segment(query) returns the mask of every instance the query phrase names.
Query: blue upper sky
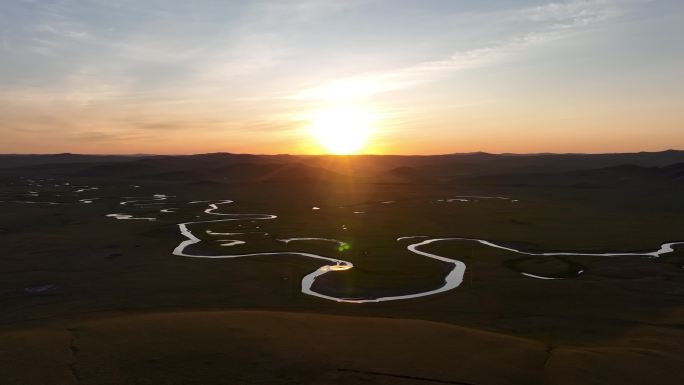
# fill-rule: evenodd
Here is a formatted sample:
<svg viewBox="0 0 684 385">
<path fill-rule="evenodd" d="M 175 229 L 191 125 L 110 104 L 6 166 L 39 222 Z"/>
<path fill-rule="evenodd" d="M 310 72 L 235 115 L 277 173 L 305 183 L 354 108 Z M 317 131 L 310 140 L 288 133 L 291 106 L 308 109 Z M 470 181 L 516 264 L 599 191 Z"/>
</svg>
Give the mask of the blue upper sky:
<svg viewBox="0 0 684 385">
<path fill-rule="evenodd" d="M 338 105 L 358 105 L 373 115 L 374 132 L 365 151 L 391 153 L 440 153 L 482 150 L 496 152 L 576 151 L 583 152 L 653 150 L 684 146 L 684 1 L 606 0 L 532 1 L 384 0 L 204 1 L 8 0 L 0 3 L 0 152 L 181 153 L 220 151 L 270 153 L 318 151 L 305 128 L 316 112 Z"/>
</svg>

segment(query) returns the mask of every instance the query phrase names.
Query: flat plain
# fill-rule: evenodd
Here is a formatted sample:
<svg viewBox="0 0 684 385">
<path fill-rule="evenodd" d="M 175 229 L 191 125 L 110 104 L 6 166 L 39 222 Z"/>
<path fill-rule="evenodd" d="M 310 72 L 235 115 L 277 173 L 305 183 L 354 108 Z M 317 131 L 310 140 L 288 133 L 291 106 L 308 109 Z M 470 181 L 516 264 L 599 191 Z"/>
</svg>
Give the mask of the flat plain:
<svg viewBox="0 0 684 385">
<path fill-rule="evenodd" d="M 4 247 L 0 260 L 0 376 L 2 384 L 387 384 L 683 384 L 684 307 L 684 229 L 684 152 L 668 151 L 659 153 L 591 155 L 512 155 L 468 154 L 421 157 L 330 156 L 312 157 L 232 155 L 105 157 L 64 154 L 51 156 L 0 156 L 0 238 Z M 304 278 L 320 271 L 306 293 Z M 415 250 L 457 262 L 464 266 L 423 255 Z"/>
</svg>

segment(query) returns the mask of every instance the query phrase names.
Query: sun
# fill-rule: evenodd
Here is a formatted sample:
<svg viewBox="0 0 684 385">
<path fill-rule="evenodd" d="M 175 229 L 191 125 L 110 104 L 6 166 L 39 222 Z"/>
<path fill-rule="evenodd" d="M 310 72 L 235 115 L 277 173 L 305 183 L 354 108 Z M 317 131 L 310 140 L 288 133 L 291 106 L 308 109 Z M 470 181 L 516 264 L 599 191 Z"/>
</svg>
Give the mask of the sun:
<svg viewBox="0 0 684 385">
<path fill-rule="evenodd" d="M 317 143 L 325 149 L 329 154 L 346 155 L 359 153 L 367 143 L 369 138 L 373 131 L 373 115 L 367 110 L 359 106 L 353 105 L 342 105 L 328 108 L 313 114 L 309 127 L 309 131 Z"/>
</svg>

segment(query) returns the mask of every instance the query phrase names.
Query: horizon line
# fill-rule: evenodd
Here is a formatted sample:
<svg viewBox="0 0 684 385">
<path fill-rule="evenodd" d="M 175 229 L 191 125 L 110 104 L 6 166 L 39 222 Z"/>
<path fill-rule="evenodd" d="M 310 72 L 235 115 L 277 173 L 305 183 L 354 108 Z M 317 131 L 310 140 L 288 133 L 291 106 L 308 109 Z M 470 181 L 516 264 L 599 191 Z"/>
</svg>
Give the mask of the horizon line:
<svg viewBox="0 0 684 385">
<path fill-rule="evenodd" d="M 284 153 L 250 153 L 228 152 L 220 151 L 216 152 L 196 153 L 137 153 L 128 154 L 122 153 L 75 153 L 69 152 L 47 153 L 0 153 L 0 156 L 51 156 L 64 155 L 87 156 L 109 156 L 132 157 L 176 156 L 217 155 L 215 154 L 234 155 L 271 156 L 287 156 L 308 157 L 319 156 L 342 157 L 381 156 L 414 156 L 418 157 L 468 155 L 487 155 L 504 156 L 508 155 L 519 156 L 550 155 L 606 155 L 629 154 L 657 153 L 670 152 L 682 152 L 684 149 L 679 149 L 669 148 L 664 150 L 648 151 L 644 150 L 640 151 L 610 152 L 534 152 L 526 153 L 504 152 L 500 153 L 481 151 L 426 154 L 385 154 L 369 153 L 347 154 L 330 154 L 326 153 L 308 154 Z"/>
</svg>

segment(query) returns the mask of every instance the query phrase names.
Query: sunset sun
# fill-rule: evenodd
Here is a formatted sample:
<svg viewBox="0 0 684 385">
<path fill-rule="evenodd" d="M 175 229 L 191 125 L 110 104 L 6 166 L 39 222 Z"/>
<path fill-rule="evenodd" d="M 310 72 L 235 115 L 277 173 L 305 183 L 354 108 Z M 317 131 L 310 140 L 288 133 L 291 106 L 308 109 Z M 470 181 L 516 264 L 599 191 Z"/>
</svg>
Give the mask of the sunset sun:
<svg viewBox="0 0 684 385">
<path fill-rule="evenodd" d="M 364 108 L 357 106 L 335 106 L 319 111 L 312 116 L 308 129 L 313 138 L 327 153 L 341 155 L 360 153 L 367 144 L 369 138 L 373 131 L 373 123 L 374 119 L 372 114 Z"/>
</svg>

